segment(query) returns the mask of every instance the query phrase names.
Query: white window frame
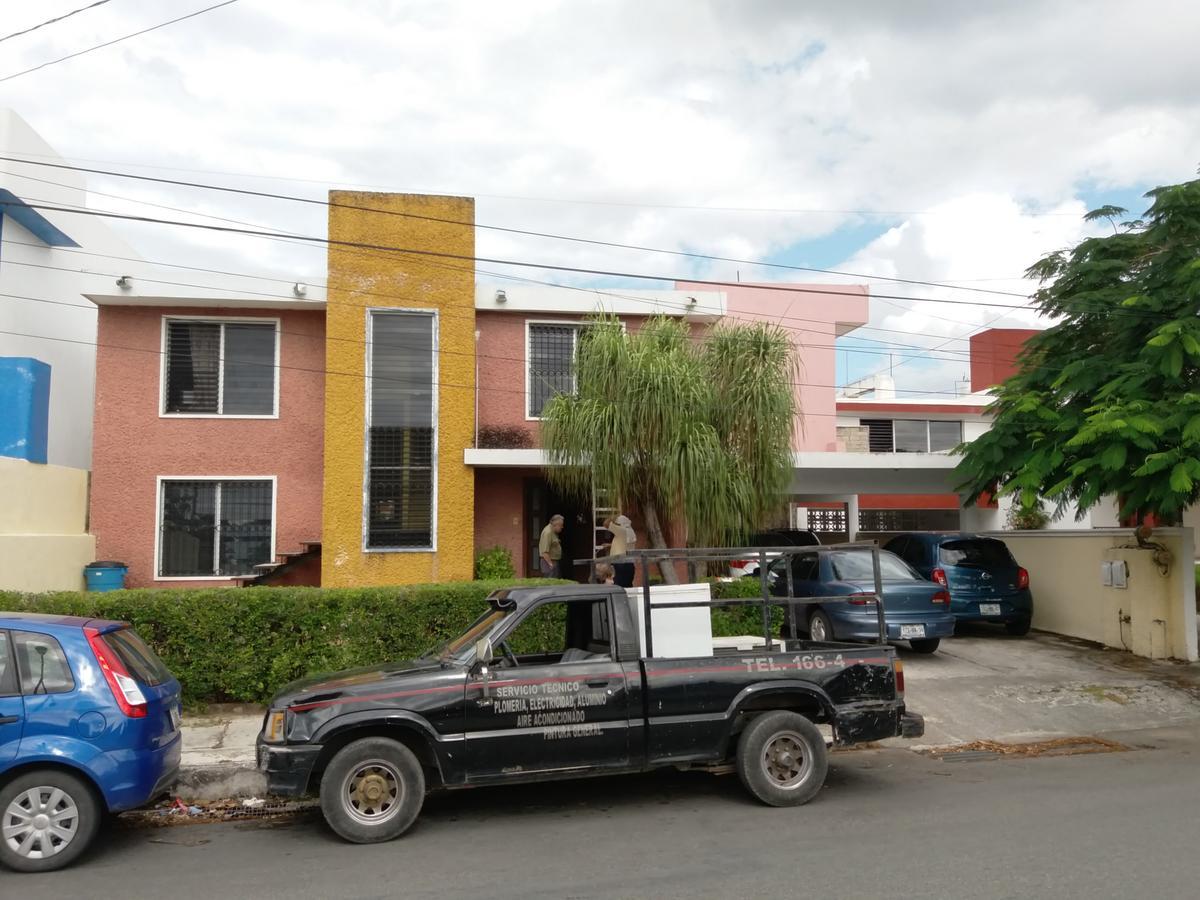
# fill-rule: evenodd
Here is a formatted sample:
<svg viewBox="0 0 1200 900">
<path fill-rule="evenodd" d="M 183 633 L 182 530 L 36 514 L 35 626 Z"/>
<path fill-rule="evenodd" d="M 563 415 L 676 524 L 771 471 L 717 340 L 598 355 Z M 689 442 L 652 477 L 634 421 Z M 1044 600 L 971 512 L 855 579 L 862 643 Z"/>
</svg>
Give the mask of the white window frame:
<svg viewBox="0 0 1200 900">
<path fill-rule="evenodd" d="M 582 329 L 588 327 L 591 323 L 581 319 L 525 319 L 525 329 L 524 380 L 524 391 L 523 412 L 525 421 L 530 422 L 542 421 L 544 416 L 533 416 L 529 415 L 531 392 L 530 368 L 531 364 L 531 326 L 543 325 L 558 326 L 573 326 L 575 336 L 573 344 L 573 357 L 577 353 L 578 345 L 578 335 Z M 572 380 L 572 395 L 577 391 L 577 372 L 574 367 L 573 359 Z M 620 320 L 621 331 L 626 331 L 626 324 L 624 320 Z"/>
<path fill-rule="evenodd" d="M 893 417 L 890 421 L 892 426 L 892 453 L 918 453 L 923 452 L 927 454 L 949 454 L 952 450 L 931 450 L 931 433 L 930 426 L 932 422 L 955 422 L 959 424 L 960 438 L 962 444 L 965 431 L 963 420 L 956 419 L 902 418 Z M 923 422 L 925 426 L 925 451 L 902 451 L 897 449 L 896 432 L 896 425 L 897 421 L 916 422 Z"/>
<path fill-rule="evenodd" d="M 175 576 L 160 576 L 162 545 L 163 486 L 165 482 L 182 481 L 271 481 L 272 487 L 270 558 L 264 562 L 271 562 L 277 558 L 277 535 L 278 475 L 157 475 L 156 480 L 156 504 L 154 550 L 154 581 L 165 582 L 200 581 L 227 582 L 251 576 L 247 575 Z M 215 508 L 214 569 L 219 568 L 220 536 L 220 508 L 218 503 Z"/>
<path fill-rule="evenodd" d="M 160 346 L 159 417 L 170 419 L 258 419 L 263 420 L 278 419 L 281 375 L 280 363 L 282 338 L 281 319 L 277 317 L 175 315 L 162 316 Z M 207 322 L 217 324 L 273 324 L 275 329 L 273 373 L 273 411 L 269 414 L 225 414 L 219 411 L 224 401 L 224 353 L 225 331 L 222 327 L 218 367 L 218 413 L 175 413 L 167 411 L 165 390 L 167 378 L 168 356 L 168 332 L 170 322 Z"/>
<path fill-rule="evenodd" d="M 440 315 L 439 309 L 400 307 L 368 307 L 365 311 L 366 316 L 365 331 L 364 409 L 361 526 L 361 548 L 364 553 L 436 553 L 438 545 L 439 442 L 440 438 L 439 403 L 440 392 L 439 377 Z M 432 405 L 431 512 L 430 545 L 426 547 L 368 547 L 370 503 L 370 453 L 371 397 L 373 362 L 373 334 L 374 314 L 420 314 L 432 318 L 431 351 Z"/>
</svg>

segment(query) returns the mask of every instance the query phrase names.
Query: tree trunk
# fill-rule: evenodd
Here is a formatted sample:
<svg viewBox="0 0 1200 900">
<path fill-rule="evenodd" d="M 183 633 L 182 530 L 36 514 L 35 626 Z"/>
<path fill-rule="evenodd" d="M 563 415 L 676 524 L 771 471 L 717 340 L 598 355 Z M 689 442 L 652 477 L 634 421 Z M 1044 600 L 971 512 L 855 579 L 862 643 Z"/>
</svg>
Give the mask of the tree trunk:
<svg viewBox="0 0 1200 900">
<path fill-rule="evenodd" d="M 649 500 L 642 500 L 642 510 L 650 543 L 654 549 L 666 549 L 667 545 L 658 516 L 655 504 Z M 678 577 L 673 560 L 662 558 L 658 563 L 664 583 L 673 585 L 679 583 Z"/>
</svg>

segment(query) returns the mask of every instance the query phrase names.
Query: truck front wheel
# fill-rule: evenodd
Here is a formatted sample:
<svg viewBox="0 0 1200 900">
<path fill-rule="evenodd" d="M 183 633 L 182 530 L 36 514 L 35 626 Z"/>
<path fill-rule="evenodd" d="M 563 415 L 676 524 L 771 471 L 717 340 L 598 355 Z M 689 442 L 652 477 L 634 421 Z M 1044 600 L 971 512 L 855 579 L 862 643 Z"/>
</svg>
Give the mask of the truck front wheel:
<svg viewBox="0 0 1200 900">
<path fill-rule="evenodd" d="M 423 804 L 425 792 L 425 779 L 420 763 L 409 748 L 394 740 L 380 737 L 370 737 L 354 741 L 338 751 L 325 770 L 321 783 L 320 802 L 323 815 L 332 830 L 345 840 L 355 843 L 374 843 L 390 840 L 403 834 L 414 822 Z"/>
<path fill-rule="evenodd" d="M 763 714 L 755 718 L 742 734 L 737 751 L 737 767 L 742 783 L 751 794 L 766 804 L 779 807 L 801 805 L 812 799 L 822 787 L 827 773 L 827 756 L 824 738 L 814 724 L 802 715 L 786 711 L 778 711 Z"/>
</svg>

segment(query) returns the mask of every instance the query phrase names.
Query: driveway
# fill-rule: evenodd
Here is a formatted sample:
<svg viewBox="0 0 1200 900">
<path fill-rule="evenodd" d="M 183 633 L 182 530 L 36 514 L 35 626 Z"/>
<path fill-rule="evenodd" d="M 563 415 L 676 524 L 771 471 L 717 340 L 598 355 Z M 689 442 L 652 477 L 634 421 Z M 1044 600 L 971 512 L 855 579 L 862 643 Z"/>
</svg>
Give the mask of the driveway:
<svg viewBox="0 0 1200 900">
<path fill-rule="evenodd" d="M 900 646 L 905 667 L 907 704 L 926 718 L 926 736 L 917 742 L 887 741 L 896 746 L 936 746 L 980 740 L 1029 741 L 1071 736 L 1093 736 L 1124 731 L 1200 723 L 1200 664 L 1156 662 L 1037 631 L 1024 638 L 1011 638 L 999 630 L 978 627 L 961 630 L 958 635 L 942 642 L 940 650 L 932 655 L 915 654 Z"/>
</svg>

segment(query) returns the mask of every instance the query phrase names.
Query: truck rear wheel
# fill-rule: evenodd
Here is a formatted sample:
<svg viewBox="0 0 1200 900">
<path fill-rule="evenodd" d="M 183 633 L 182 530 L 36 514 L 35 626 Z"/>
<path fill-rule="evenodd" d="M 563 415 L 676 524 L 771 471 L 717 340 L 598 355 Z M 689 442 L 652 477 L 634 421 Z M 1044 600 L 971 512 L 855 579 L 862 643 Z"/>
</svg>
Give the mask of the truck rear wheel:
<svg viewBox="0 0 1200 900">
<path fill-rule="evenodd" d="M 371 737 L 354 741 L 338 751 L 325 770 L 320 786 L 320 802 L 323 815 L 332 830 L 345 840 L 355 843 L 375 843 L 393 839 L 401 835 L 413 824 L 423 804 L 425 792 L 424 773 L 415 755 L 404 745 L 388 738 Z"/>
<path fill-rule="evenodd" d="M 737 751 L 737 769 L 744 787 L 755 797 L 766 804 L 779 807 L 801 805 L 814 797 L 822 787 L 827 773 L 827 756 L 824 738 L 814 724 L 802 715 L 786 711 L 776 711 L 757 716 L 742 734 Z"/>
</svg>

